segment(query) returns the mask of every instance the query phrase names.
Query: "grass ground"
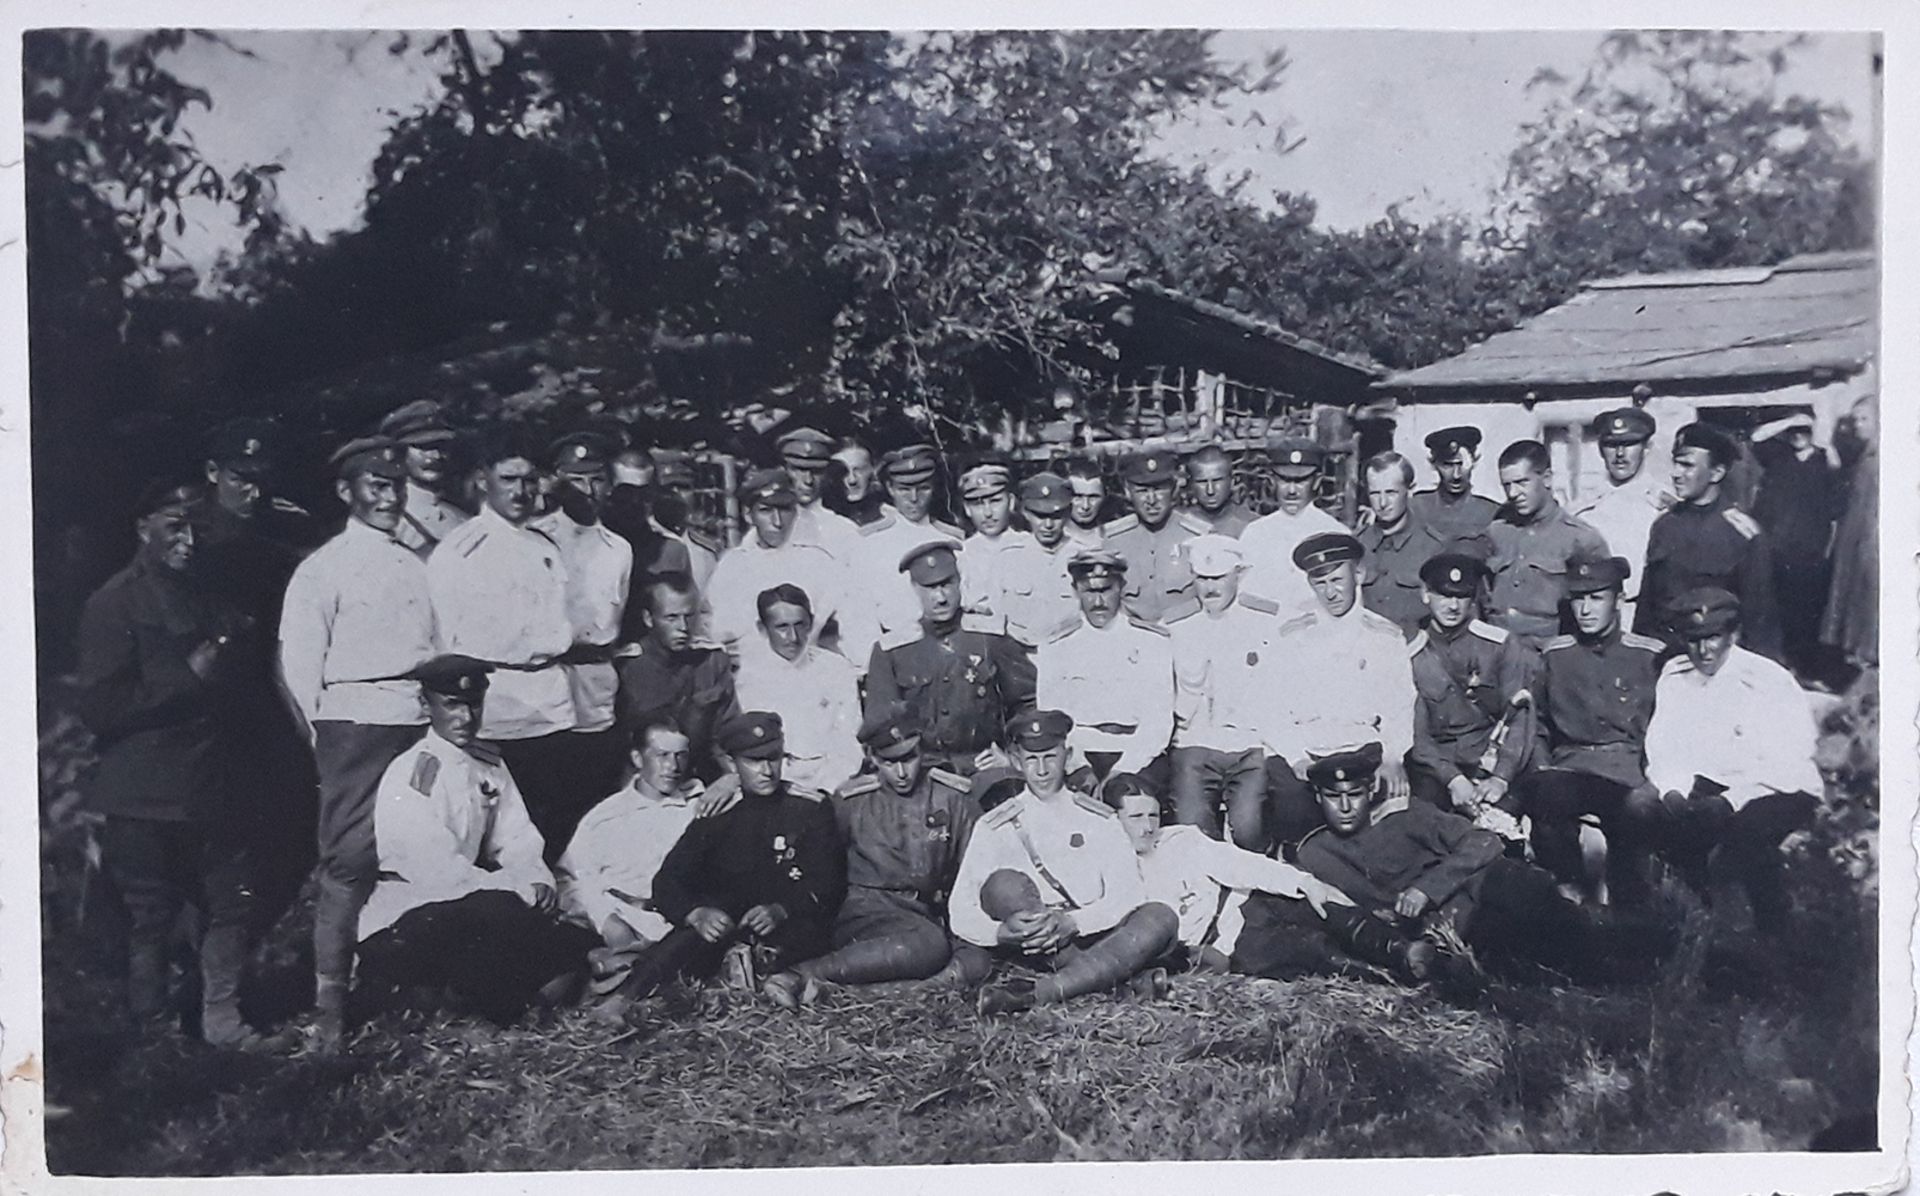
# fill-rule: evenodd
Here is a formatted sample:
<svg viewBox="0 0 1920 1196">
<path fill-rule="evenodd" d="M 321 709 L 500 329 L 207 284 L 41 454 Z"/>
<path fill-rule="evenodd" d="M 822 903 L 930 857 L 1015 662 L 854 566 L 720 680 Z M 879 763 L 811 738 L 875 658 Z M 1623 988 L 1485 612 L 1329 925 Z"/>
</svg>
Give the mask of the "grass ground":
<svg viewBox="0 0 1920 1196">
<path fill-rule="evenodd" d="M 1010 1020 L 981 1021 L 963 998 L 881 990 L 835 989 L 801 1016 L 716 991 L 674 988 L 634 1025 L 606 1025 L 575 1009 L 508 1032 L 451 1018 L 387 1017 L 368 1026 L 347 1058 L 286 1060 L 216 1053 L 181 1035 L 143 1046 L 109 1030 L 119 949 L 99 893 L 81 903 L 69 806 L 74 752 L 43 748 L 45 997 L 49 1167 L 57 1174 L 157 1175 L 830 1165 L 838 1164 L 1456 1155 L 1522 1152 L 1689 1152 L 1804 1148 L 1823 1127 L 1873 1110 L 1878 1081 L 1872 710 L 1865 691 L 1832 723 L 1822 762 L 1841 781 L 1819 826 L 1794 840 L 1787 859 L 1797 905 L 1792 931 L 1776 945 L 1753 939 L 1743 901 L 1727 893 L 1708 911 L 1672 893 L 1685 926 L 1681 950 L 1654 985 L 1578 989 L 1546 977 L 1496 978 L 1443 994 L 1366 981 L 1180 977 L 1170 1000 L 1148 1005 L 1104 995 Z M 267 943 L 250 1007 L 257 1022 L 273 1023 L 300 1003 L 302 918 L 296 911 Z"/>
</svg>

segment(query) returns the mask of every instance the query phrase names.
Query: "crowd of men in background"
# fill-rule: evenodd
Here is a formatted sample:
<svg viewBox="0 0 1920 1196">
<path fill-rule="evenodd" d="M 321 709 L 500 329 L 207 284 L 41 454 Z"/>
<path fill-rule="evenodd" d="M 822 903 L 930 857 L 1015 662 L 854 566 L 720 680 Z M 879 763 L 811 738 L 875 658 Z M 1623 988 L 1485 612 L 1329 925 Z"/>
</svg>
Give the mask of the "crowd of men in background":
<svg viewBox="0 0 1920 1196">
<path fill-rule="evenodd" d="M 1874 639 L 1872 458 L 1857 467 L 1849 506 L 1804 416 L 1736 436 L 1708 421 L 1663 431 L 1636 406 L 1594 420 L 1608 480 L 1598 493 L 1562 502 L 1546 445 L 1526 439 L 1499 448 L 1500 500 L 1472 492 L 1482 433 L 1459 426 L 1426 437 L 1437 486 L 1415 491 L 1413 462 L 1387 451 L 1360 465 L 1365 504 L 1353 529 L 1318 506 L 1328 453 L 1311 438 L 1267 445 L 1276 509 L 1258 513 L 1236 497 L 1233 457 L 1219 446 L 1134 452 L 1110 478 L 1090 456 L 1018 477 L 1010 460 L 978 459 L 957 473 L 931 443 L 873 452 L 794 417 L 769 440 L 778 456 L 738 480 L 744 536 L 732 547 L 688 527 L 692 464 L 599 427 L 539 438 L 512 424 L 467 439 L 437 404 L 421 400 L 331 453 L 344 526 L 317 546 L 274 492 L 272 429 L 236 424 L 215 435 L 201 477 L 161 480 L 139 503 L 136 557 L 85 605 L 73 699 L 100 748 L 89 790 L 108 873 L 129 911 L 128 1012 L 149 1029 L 168 1024 L 174 939 L 183 906 L 197 910 L 200 1033 L 216 1045 L 260 1045 L 238 1002 L 251 951 L 314 874 L 314 1012 L 277 1041 L 336 1049 L 358 1011 L 447 1001 L 507 1022 L 538 1002 L 629 1007 L 675 977 L 715 975 L 798 1009 L 827 986 L 892 980 L 971 990 L 992 1014 L 1124 985 L 1150 999 L 1184 966 L 1275 976 L 1376 969 L 1416 982 L 1449 965 L 1439 919 L 1478 950 L 1596 979 L 1643 974 L 1671 937 L 1647 914 L 1659 867 L 1710 896 L 1716 868 L 1742 886 L 1763 934 L 1790 916 L 1778 845 L 1811 819 L 1824 793 L 1803 674 L 1826 644 L 1870 664 Z M 1729 477 L 1757 457 L 1765 470 L 1750 511 L 1735 504 Z M 1604 875 L 1590 870 L 1580 838 L 1595 825 L 1606 841 Z M 1667 477 L 1645 467 L 1657 434 L 1673 444 Z M 967 528 L 942 519 L 950 480 Z M 1870 445 L 1872 403 L 1861 402 L 1853 425 Z"/>
</svg>

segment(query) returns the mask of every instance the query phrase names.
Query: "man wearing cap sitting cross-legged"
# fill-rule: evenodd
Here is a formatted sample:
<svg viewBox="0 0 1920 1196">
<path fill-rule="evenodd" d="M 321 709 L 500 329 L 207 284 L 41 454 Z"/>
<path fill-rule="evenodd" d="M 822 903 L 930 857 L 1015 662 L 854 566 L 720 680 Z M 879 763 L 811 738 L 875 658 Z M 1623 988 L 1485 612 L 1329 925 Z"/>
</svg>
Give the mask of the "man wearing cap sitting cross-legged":
<svg viewBox="0 0 1920 1196">
<path fill-rule="evenodd" d="M 865 718 L 902 706 L 915 717 L 923 732 L 922 746 L 932 763 L 969 777 L 982 768 L 1007 762 L 1002 745 L 1006 726 L 1015 715 L 1032 707 L 1036 682 L 1034 665 L 1025 647 L 1007 636 L 962 626 L 960 555 L 950 541 L 938 540 L 921 545 L 898 562 L 898 569 L 909 576 L 922 607 L 920 638 L 895 648 L 876 647 L 868 670 Z"/>
<path fill-rule="evenodd" d="M 976 946 L 953 943 L 945 927 L 945 909 L 957 869 L 978 814 L 965 777 L 928 765 L 920 747 L 921 731 L 908 713 L 888 711 L 861 727 L 860 738 L 874 771 L 845 782 L 831 800 L 848 851 L 848 890 L 833 927 L 834 950 L 767 979 L 764 990 L 778 1003 L 793 1009 L 812 1003 L 821 984 L 859 984 L 932 978 L 937 985 L 976 985 L 990 970 L 990 962 Z"/>
<path fill-rule="evenodd" d="M 953 933 L 975 945 L 1046 970 L 1040 978 L 1018 974 L 981 994 L 982 1013 L 1011 1013 L 1114 987 L 1144 973 L 1154 996 L 1165 992 L 1165 970 L 1154 965 L 1175 946 L 1180 919 L 1168 906 L 1148 901 L 1132 844 L 1109 806 L 1066 788 L 1066 741 L 1074 720 L 1058 711 L 1038 711 L 1018 718 L 1009 730 L 1025 784 L 1021 793 L 981 816 L 959 866 L 950 907 Z"/>
</svg>

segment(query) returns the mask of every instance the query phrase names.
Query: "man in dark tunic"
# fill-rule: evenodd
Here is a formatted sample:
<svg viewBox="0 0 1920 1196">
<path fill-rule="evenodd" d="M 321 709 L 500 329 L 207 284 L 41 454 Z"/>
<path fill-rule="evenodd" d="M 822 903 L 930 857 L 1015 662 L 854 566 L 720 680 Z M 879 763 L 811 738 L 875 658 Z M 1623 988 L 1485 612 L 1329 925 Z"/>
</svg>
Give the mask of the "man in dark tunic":
<svg viewBox="0 0 1920 1196">
<path fill-rule="evenodd" d="M 979 811 L 969 795 L 969 781 L 957 774 L 928 766 L 920 748 L 920 729 L 902 712 L 867 721 L 859 736 L 875 771 L 849 780 L 831 800 L 847 849 L 848 891 L 833 927 L 834 950 L 767 979 L 764 990 L 778 1003 L 792 1009 L 811 1003 L 821 983 L 856 984 L 919 979 L 975 983 L 984 979 L 992 963 L 983 951 L 951 939 L 945 927 L 945 902 Z"/>
<path fill-rule="evenodd" d="M 784 744 L 780 719 L 773 713 L 747 711 L 722 724 L 717 735 L 740 779 L 742 801 L 724 813 L 692 824 L 663 861 L 653 885 L 653 906 L 676 929 L 640 956 L 618 994 L 630 1000 L 646 996 L 677 973 L 703 978 L 724 966 L 729 982 L 751 988 L 754 975 L 786 970 L 831 950 L 834 921 L 846 891 L 847 853 L 831 808 L 789 793 L 781 778 Z"/>
<path fill-rule="evenodd" d="M 960 575 L 953 543 L 935 540 L 911 551 L 898 565 L 910 577 L 921 603 L 923 634 L 919 639 L 895 648 L 875 648 L 869 669 L 865 710 L 868 716 L 903 707 L 922 729 L 922 748 L 930 763 L 970 778 L 979 768 L 1008 763 L 1004 750 L 1005 727 L 1017 714 L 1032 707 L 1036 688 L 1036 670 L 1024 647 L 1007 635 L 963 629 L 961 625 Z"/>
<path fill-rule="evenodd" d="M 1828 553 L 1835 522 L 1844 507 L 1837 475 L 1824 452 L 1812 443 L 1813 417 L 1803 414 L 1768 423 L 1752 432 L 1753 452 L 1764 469 L 1752 514 L 1768 537 L 1785 661 L 1805 673 L 1813 663 L 1830 576 Z"/>
<path fill-rule="evenodd" d="M 693 776 L 710 783 L 725 770 L 724 755 L 715 741 L 715 727 L 739 712 L 730 658 L 722 646 L 697 639 L 695 629 L 700 601 L 693 579 L 684 573 L 665 573 L 650 580 L 628 605 L 641 607 L 644 638 L 617 653 L 619 684 L 616 700 L 616 725 L 628 740 L 649 724 L 670 717 L 688 738 Z"/>
</svg>

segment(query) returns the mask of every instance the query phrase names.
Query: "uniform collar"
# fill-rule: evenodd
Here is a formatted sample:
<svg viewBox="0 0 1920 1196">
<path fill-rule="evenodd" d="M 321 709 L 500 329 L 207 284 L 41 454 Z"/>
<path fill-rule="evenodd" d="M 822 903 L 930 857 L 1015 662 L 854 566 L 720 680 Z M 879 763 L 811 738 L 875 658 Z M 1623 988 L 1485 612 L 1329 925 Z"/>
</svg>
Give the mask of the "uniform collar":
<svg viewBox="0 0 1920 1196">
<path fill-rule="evenodd" d="M 391 533 L 378 529 L 349 514 L 340 535 L 359 539 L 384 541 L 396 543 Z"/>
<path fill-rule="evenodd" d="M 692 801 L 699 791 L 699 782 L 691 779 L 683 783 L 677 793 L 663 794 L 645 785 L 637 773 L 628 786 L 627 791 L 645 803 L 674 806 L 683 806 Z"/>
<path fill-rule="evenodd" d="M 1589 637 L 1576 631 L 1574 637 L 1576 643 L 1590 650 L 1596 650 L 1617 643 L 1625 632 L 1625 626 L 1617 616 L 1614 625 L 1610 631 L 1597 637 Z"/>
</svg>

